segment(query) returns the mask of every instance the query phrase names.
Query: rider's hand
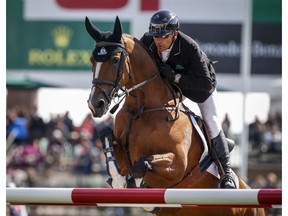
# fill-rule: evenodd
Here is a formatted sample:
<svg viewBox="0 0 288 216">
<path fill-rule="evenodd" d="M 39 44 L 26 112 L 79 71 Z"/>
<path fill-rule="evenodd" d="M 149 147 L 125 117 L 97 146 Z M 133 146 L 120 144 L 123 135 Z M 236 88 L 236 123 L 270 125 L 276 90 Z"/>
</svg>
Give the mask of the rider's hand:
<svg viewBox="0 0 288 216">
<path fill-rule="evenodd" d="M 160 73 L 163 78 L 168 80 L 169 82 L 173 82 L 175 79 L 175 72 L 172 67 L 171 65 L 165 63 L 161 63 L 163 64 L 160 64 L 160 68 L 159 69 Z"/>
</svg>

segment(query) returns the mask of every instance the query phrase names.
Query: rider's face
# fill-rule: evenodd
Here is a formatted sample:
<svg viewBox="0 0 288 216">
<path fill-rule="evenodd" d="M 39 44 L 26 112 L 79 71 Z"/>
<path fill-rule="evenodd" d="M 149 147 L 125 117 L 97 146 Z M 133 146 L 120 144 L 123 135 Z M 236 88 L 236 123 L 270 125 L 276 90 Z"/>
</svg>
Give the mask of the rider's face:
<svg viewBox="0 0 288 216">
<path fill-rule="evenodd" d="M 168 35 L 163 37 L 153 37 L 155 43 L 159 52 L 162 52 L 168 49 L 171 45 L 173 41 L 174 35 L 174 33 L 172 33 Z"/>
</svg>

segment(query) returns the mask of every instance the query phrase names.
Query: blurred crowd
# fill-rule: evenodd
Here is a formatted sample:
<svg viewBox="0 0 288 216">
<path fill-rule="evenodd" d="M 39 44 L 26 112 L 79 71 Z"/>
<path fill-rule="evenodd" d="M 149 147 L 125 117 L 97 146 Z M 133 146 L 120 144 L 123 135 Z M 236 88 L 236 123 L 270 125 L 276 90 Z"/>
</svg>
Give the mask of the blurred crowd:
<svg viewBox="0 0 288 216">
<path fill-rule="evenodd" d="M 282 154 L 282 117 L 281 113 L 278 112 L 274 113 L 269 113 L 266 121 L 262 123 L 256 115 L 253 122 L 248 125 L 248 129 L 249 133 L 248 132 L 249 144 L 250 150 L 258 151 L 260 153 L 277 153 Z M 228 138 L 233 138 L 233 135 L 230 130 L 231 122 L 229 118 L 228 114 L 226 114 L 222 122 L 222 127 L 225 133 Z"/>
<path fill-rule="evenodd" d="M 13 168 L 32 167 L 39 171 L 47 170 L 47 168 L 57 165 L 59 169 L 66 169 L 68 165 L 71 172 L 75 174 L 85 174 L 98 173 L 102 174 L 106 173 L 105 157 L 102 151 L 102 145 L 100 140 L 98 131 L 105 126 L 109 126 L 113 129 L 113 117 L 110 116 L 100 123 L 97 124 L 89 112 L 80 125 L 81 126 L 75 126 L 72 119 L 69 115 L 68 111 L 62 115 L 58 114 L 47 122 L 44 121 L 37 111 L 37 106 L 29 110 L 24 106 L 19 106 L 7 109 L 6 122 L 7 154 L 7 174 L 13 176 Z M 282 153 L 282 117 L 280 113 L 269 114 L 266 122 L 260 122 L 256 115 L 255 121 L 249 124 L 249 135 L 250 149 L 255 149 L 262 153 Z M 230 130 L 231 122 L 227 113 L 222 122 L 222 127 L 227 137 L 234 138 Z"/>
<path fill-rule="evenodd" d="M 113 120 L 112 116 L 108 117 L 105 121 L 97 124 L 91 114 L 87 114 L 80 126 L 75 126 L 68 112 L 62 115 L 57 115 L 46 122 L 38 115 L 36 106 L 31 110 L 26 109 L 25 107 L 19 106 L 7 110 L 6 128 L 7 146 L 6 158 L 7 168 L 7 176 L 12 179 L 17 185 L 33 187 L 33 179 L 26 180 L 25 183 L 21 182 L 21 176 L 18 180 L 19 173 L 15 173 L 15 170 L 24 169 L 28 176 L 33 176 L 28 172 L 41 173 L 46 172 L 51 168 L 55 168 L 64 171 L 68 171 L 75 175 L 88 175 L 93 173 L 106 174 L 106 167 L 104 154 L 102 152 L 102 145 L 99 137 L 98 130 L 105 126 L 109 126 L 113 128 Z"/>
<path fill-rule="evenodd" d="M 253 180 L 252 178 L 250 182 L 250 187 L 253 188 L 262 189 L 260 188 L 269 189 L 273 189 L 282 188 L 282 179 L 277 176 L 277 174 L 273 172 L 270 172 L 265 175 L 260 174 L 255 176 Z M 275 216 L 282 215 L 282 209 L 276 208 L 266 208 L 265 211 L 266 211 L 266 215 L 271 216 Z"/>
<path fill-rule="evenodd" d="M 260 149 L 262 153 L 269 152 L 278 153 L 282 153 L 282 117 L 280 113 L 276 113 L 273 115 L 274 114 L 269 114 L 266 122 L 262 123 L 256 116 L 254 122 L 252 122 L 249 126 L 249 140 L 253 149 Z"/>
<path fill-rule="evenodd" d="M 7 141 L 6 148 L 6 179 L 9 184 L 13 183 L 18 187 L 37 187 L 37 177 L 43 176 L 52 169 L 62 172 L 69 172 L 71 176 L 87 176 L 94 174 L 107 175 L 105 157 L 102 151 L 102 144 L 99 138 L 99 130 L 105 126 L 109 126 L 113 129 L 113 118 L 111 115 L 100 123 L 96 123 L 91 114 L 87 114 L 79 126 L 75 126 L 72 119 L 69 115 L 68 111 L 64 114 L 53 117 L 46 123 L 38 113 L 36 106 L 30 110 L 23 106 L 18 106 L 7 109 L 6 120 L 6 137 Z M 250 148 L 258 151 L 262 154 L 271 153 L 282 154 L 282 119 L 281 114 L 277 113 L 269 115 L 266 122 L 260 122 L 256 116 L 255 121 L 249 124 L 249 136 Z M 253 188 L 281 188 L 281 179 L 276 174 L 271 172 L 267 176 L 259 175 L 248 182 Z M 228 138 L 234 138 L 230 130 L 231 122 L 227 114 L 222 123 L 223 130 Z M 277 213 L 270 215 L 277 215 Z"/>
<path fill-rule="evenodd" d="M 253 122 L 248 125 L 248 130 L 249 148 L 248 153 L 253 156 L 253 152 L 256 152 L 255 156 L 259 158 L 259 155 L 271 154 L 282 155 L 282 118 L 281 113 L 270 113 L 267 118 L 266 122 L 261 122 L 256 115 Z M 266 174 L 256 174 L 253 179 L 248 179 L 248 183 L 251 188 L 262 188 L 271 189 L 282 188 L 282 179 L 274 172 L 269 172 Z M 230 126 L 231 128 L 231 122 L 227 113 L 222 122 L 222 127 L 226 137 L 230 138 L 235 139 L 235 135 L 231 133 Z M 265 211 L 267 216 L 275 216 L 282 215 L 282 209 L 276 208 L 266 208 Z M 278 157 L 281 162 L 282 157 Z"/>
</svg>

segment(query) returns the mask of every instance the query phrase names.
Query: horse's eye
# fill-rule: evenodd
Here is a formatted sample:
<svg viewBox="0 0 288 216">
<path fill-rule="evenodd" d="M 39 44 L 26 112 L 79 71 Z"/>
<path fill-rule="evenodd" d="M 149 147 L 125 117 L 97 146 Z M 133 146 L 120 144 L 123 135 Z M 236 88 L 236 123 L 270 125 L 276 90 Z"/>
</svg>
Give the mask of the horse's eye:
<svg viewBox="0 0 288 216">
<path fill-rule="evenodd" d="M 114 56 L 112 59 L 112 63 L 115 64 L 117 64 L 119 61 L 119 57 L 118 56 Z"/>
</svg>

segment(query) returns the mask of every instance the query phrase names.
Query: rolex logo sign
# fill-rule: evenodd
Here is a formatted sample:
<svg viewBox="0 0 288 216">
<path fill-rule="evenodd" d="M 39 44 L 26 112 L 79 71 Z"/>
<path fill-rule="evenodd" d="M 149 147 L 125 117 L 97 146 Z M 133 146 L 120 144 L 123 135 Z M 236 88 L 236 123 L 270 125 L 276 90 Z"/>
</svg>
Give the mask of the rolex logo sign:
<svg viewBox="0 0 288 216">
<path fill-rule="evenodd" d="M 79 32 L 74 31 L 77 28 L 71 28 L 67 26 L 62 24 L 63 25 L 57 25 L 52 28 L 47 28 L 46 34 L 38 37 L 41 38 L 46 37 L 45 41 L 49 41 L 49 43 L 43 43 L 41 48 L 37 47 L 36 48 L 32 47 L 29 49 L 28 56 L 28 63 L 29 67 L 36 68 L 62 69 L 85 69 L 90 68 L 91 63 L 90 62 L 91 50 L 83 48 L 78 48 L 78 40 L 74 38 L 79 38 Z M 76 43 L 72 44 L 74 40 Z M 47 39 L 49 36 L 49 40 Z"/>
<path fill-rule="evenodd" d="M 68 46 L 70 42 L 71 38 L 71 37 L 73 34 L 72 30 L 69 28 L 65 26 L 58 26 L 51 31 L 51 35 L 52 35 L 55 46 L 59 48 L 64 48 Z"/>
</svg>

